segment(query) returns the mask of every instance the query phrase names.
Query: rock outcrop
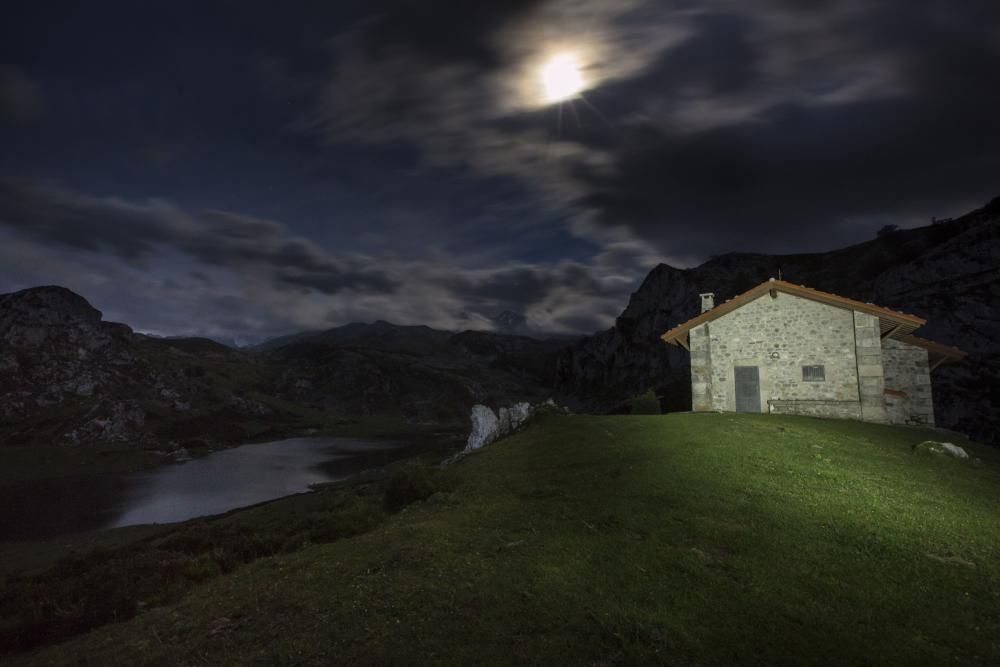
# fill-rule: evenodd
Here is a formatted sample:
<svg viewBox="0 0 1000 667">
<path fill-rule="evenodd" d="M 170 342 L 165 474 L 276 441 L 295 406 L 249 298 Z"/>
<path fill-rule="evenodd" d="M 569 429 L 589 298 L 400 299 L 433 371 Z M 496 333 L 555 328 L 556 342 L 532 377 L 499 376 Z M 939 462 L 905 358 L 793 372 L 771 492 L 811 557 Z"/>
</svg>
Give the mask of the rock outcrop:
<svg viewBox="0 0 1000 667">
<path fill-rule="evenodd" d="M 126 325 L 102 321 L 102 314 L 79 295 L 61 287 L 38 287 L 0 296 L 0 444 L 60 444 L 125 443 L 169 449 L 192 434 L 208 442 L 228 442 L 240 438 L 242 431 L 235 423 L 245 413 L 261 414 L 269 409 L 251 400 L 219 393 L 220 379 L 207 370 L 211 366 L 221 374 L 246 375 L 246 356 L 204 339 L 156 339 L 136 334 Z"/>
<path fill-rule="evenodd" d="M 124 382 L 136 360 L 132 330 L 124 325 L 102 322 L 100 313 L 81 297 L 63 287 L 41 287 L 0 296 L 0 425 L 26 419 L 67 403 L 96 404 L 97 400 L 89 400 Z M 86 429 L 87 433 L 98 433 L 101 429 L 98 422 Z M 124 424 L 117 432 L 123 434 Z"/>
<path fill-rule="evenodd" d="M 529 419 L 533 412 L 532 406 L 526 402 L 521 402 L 508 407 L 500 407 L 496 411 L 484 405 L 475 405 L 471 410 L 470 415 L 471 429 L 465 450 L 467 452 L 479 449 L 514 432 L 519 428 Z"/>
<path fill-rule="evenodd" d="M 497 439 L 497 435 L 500 429 L 498 417 L 494 411 L 485 405 L 474 405 L 470 413 L 471 429 L 466 446 L 466 450 L 470 451 L 478 449 Z"/>
</svg>

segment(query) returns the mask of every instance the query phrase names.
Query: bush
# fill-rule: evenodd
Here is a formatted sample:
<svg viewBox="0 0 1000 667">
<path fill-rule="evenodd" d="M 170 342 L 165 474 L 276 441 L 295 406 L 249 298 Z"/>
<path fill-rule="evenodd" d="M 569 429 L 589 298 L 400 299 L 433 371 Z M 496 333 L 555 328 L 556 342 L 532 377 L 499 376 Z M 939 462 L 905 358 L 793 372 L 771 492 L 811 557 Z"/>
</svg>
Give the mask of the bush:
<svg viewBox="0 0 1000 667">
<path fill-rule="evenodd" d="M 529 421 L 534 418 L 539 417 L 553 415 L 567 415 L 572 414 L 570 410 L 567 407 L 558 405 L 553 402 L 543 402 L 533 407 Z"/>
<path fill-rule="evenodd" d="M 222 569 L 216 559 L 211 555 L 202 555 L 183 564 L 181 568 L 181 574 L 189 581 L 196 583 L 215 577 L 222 573 Z"/>
<path fill-rule="evenodd" d="M 294 525 L 291 537 L 287 539 L 283 550 L 288 550 L 297 544 L 330 542 L 343 538 L 365 533 L 381 522 L 385 517 L 382 507 L 375 501 L 352 493 L 332 508 L 310 513 Z"/>
<path fill-rule="evenodd" d="M 387 508 L 391 510 L 397 510 L 411 503 L 428 498 L 436 492 L 442 489 L 442 472 L 426 464 L 415 462 L 407 462 L 393 469 L 386 483 L 385 494 L 385 503 Z"/>
<path fill-rule="evenodd" d="M 654 391 L 651 389 L 643 394 L 634 398 L 630 401 L 631 405 L 631 414 L 637 415 L 641 414 L 646 415 L 657 415 L 661 414 L 660 402 Z"/>
</svg>

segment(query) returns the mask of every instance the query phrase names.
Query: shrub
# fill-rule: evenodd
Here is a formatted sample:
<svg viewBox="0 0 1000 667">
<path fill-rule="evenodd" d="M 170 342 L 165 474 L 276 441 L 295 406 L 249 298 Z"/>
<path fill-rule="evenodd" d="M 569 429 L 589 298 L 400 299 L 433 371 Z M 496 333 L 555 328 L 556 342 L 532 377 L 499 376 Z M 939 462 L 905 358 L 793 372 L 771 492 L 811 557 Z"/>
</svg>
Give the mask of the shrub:
<svg viewBox="0 0 1000 667">
<path fill-rule="evenodd" d="M 553 402 L 544 402 L 533 407 L 530 419 L 537 417 L 552 415 L 565 415 L 572 414 L 568 408 L 558 405 Z"/>
<path fill-rule="evenodd" d="M 660 402 L 654 391 L 651 389 L 646 392 L 634 398 L 630 401 L 631 405 L 631 414 L 642 414 L 646 415 L 657 414 L 661 414 Z"/>
<path fill-rule="evenodd" d="M 197 583 L 214 577 L 222 573 L 222 570 L 216 559 L 209 555 L 202 555 L 183 564 L 181 568 L 181 573 L 187 580 Z"/>
<path fill-rule="evenodd" d="M 442 472 L 420 462 L 408 462 L 394 468 L 390 474 L 385 486 L 385 503 L 387 508 L 391 510 L 397 510 L 411 503 L 428 498 L 436 492 L 442 489 Z"/>
</svg>

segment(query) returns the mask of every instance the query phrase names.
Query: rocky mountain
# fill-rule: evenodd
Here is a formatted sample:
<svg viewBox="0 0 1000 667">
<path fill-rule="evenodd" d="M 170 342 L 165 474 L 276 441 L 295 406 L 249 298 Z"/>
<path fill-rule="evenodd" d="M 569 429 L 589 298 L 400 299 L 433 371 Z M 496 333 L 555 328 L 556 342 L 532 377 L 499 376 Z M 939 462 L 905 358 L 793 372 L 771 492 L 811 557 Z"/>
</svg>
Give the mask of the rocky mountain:
<svg viewBox="0 0 1000 667">
<path fill-rule="evenodd" d="M 128 442 L 163 449 L 216 444 L 233 444 L 251 437 L 280 432 L 299 417 L 266 394 L 268 370 L 248 356 L 207 339 L 162 339 L 136 334 L 126 325 L 102 321 L 102 314 L 80 296 L 64 288 L 49 285 L 0 296 L 0 444 L 66 444 Z"/>
<path fill-rule="evenodd" d="M 498 332 L 515 335 L 527 335 L 530 331 L 527 318 L 525 315 L 506 310 L 491 318 Z"/>
<path fill-rule="evenodd" d="M 467 331 L 455 334 L 420 326 L 397 326 L 382 321 L 367 325 L 350 325 L 298 339 L 263 352 L 263 358 L 280 372 L 274 389 L 277 396 L 344 416 L 395 414 L 412 421 L 463 420 L 474 403 L 505 404 L 518 400 L 540 400 L 548 397 L 555 380 L 555 359 L 566 344 L 486 332 Z"/>
<path fill-rule="evenodd" d="M 227 445 L 296 432 L 346 418 L 385 416 L 416 422 L 463 421 L 473 403 L 488 402 L 495 405 L 546 398 L 555 378 L 555 358 L 564 344 L 482 332 L 449 333 L 419 326 L 405 327 L 383 322 L 351 325 L 278 339 L 253 351 L 235 350 L 207 339 L 159 338 L 134 333 L 127 325 L 107 322 L 84 298 L 62 287 L 39 287 L 0 296 L 0 444 L 69 444 L 127 442 L 166 450 Z"/>
<path fill-rule="evenodd" d="M 665 409 L 690 410 L 688 352 L 660 342 L 659 335 L 700 312 L 699 293 L 714 292 L 718 304 L 773 276 L 844 296 L 919 315 L 929 321 L 917 334 L 968 351 L 965 363 L 940 367 L 932 374 L 937 424 L 969 434 L 981 440 L 996 442 L 1000 428 L 1000 198 L 962 217 L 919 228 L 894 231 L 867 242 L 826 253 L 779 255 L 733 253 L 716 257 L 693 269 L 679 269 L 663 264 L 654 268 L 634 294 L 613 328 L 589 337 L 566 350 L 559 360 L 557 396 L 579 408 L 597 411 L 613 411 L 625 401 L 652 388 L 660 397 Z"/>
</svg>

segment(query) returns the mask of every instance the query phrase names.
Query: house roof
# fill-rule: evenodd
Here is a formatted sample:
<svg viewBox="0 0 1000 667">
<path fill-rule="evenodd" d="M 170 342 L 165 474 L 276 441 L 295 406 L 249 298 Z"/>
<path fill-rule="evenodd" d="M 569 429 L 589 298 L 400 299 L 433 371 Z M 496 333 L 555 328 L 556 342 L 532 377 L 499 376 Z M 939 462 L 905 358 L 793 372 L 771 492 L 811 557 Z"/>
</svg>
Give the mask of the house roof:
<svg viewBox="0 0 1000 667">
<path fill-rule="evenodd" d="M 929 355 L 929 364 L 932 369 L 944 363 L 951 363 L 960 361 L 967 357 L 967 353 L 958 348 L 946 345 L 918 337 L 914 335 L 904 335 L 897 338 L 902 342 L 919 347 L 928 351 Z"/>
<path fill-rule="evenodd" d="M 916 329 L 926 323 L 926 320 L 914 315 L 851 299 L 772 278 L 743 293 L 665 332 L 661 337 L 665 342 L 687 348 L 687 339 L 689 331 L 693 328 L 722 316 L 769 292 L 782 292 L 843 308 L 867 313 L 878 317 L 882 337 L 900 338 L 911 333 Z"/>
</svg>

